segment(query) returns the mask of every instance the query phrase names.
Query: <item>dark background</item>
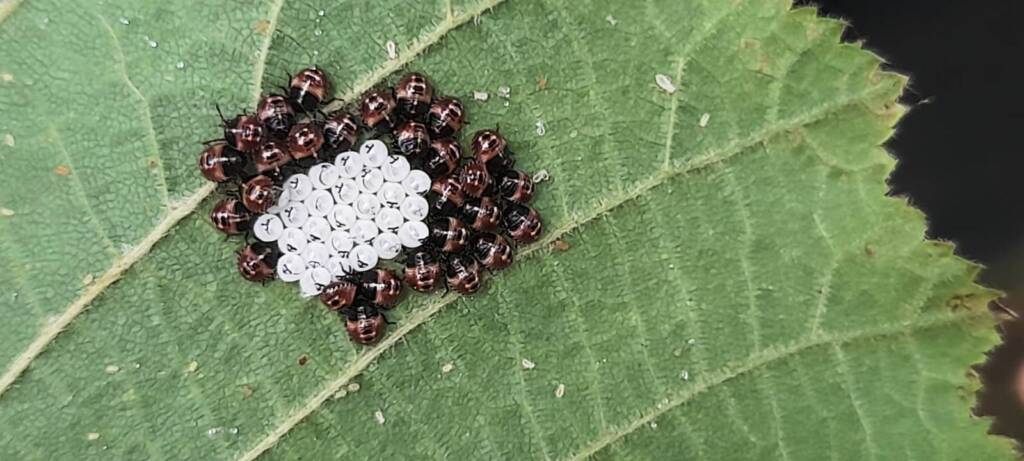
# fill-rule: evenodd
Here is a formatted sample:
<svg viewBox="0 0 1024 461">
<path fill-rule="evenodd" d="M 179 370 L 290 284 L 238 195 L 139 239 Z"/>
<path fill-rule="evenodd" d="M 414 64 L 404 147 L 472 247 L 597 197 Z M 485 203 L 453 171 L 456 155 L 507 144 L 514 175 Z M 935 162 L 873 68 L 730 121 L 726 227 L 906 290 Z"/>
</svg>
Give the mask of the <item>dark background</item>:
<svg viewBox="0 0 1024 461">
<path fill-rule="evenodd" d="M 987 284 L 1010 293 L 993 311 L 1008 319 L 1015 310 L 1024 317 L 1024 282 L 1017 274 L 1024 273 L 1024 213 L 1020 181 L 1024 157 L 1024 0 L 797 0 L 798 5 L 818 4 L 823 15 L 842 18 L 850 24 L 843 39 L 863 42 L 865 47 L 882 56 L 892 69 L 912 77 L 903 102 L 913 107 L 887 147 L 900 161 L 890 180 L 892 194 L 906 197 L 928 216 L 930 237 L 955 241 L 961 255 L 989 267 L 982 277 Z M 1024 387 L 1017 382 L 1024 350 L 1024 321 L 1009 319 L 999 326 L 1006 343 L 990 353 L 990 362 L 976 368 L 984 385 L 976 413 L 995 416 L 993 431 L 1024 441 Z"/>
</svg>

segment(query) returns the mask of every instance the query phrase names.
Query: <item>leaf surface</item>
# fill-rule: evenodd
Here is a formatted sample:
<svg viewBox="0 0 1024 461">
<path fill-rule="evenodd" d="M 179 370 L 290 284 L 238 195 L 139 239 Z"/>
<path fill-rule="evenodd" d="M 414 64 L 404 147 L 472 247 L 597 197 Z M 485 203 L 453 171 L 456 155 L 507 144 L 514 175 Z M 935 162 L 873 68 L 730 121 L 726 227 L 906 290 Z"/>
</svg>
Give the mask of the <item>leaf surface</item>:
<svg viewBox="0 0 1024 461">
<path fill-rule="evenodd" d="M 880 146 L 904 110 L 896 103 L 905 79 L 879 71 L 879 58 L 838 40 L 843 25 L 780 0 L 605 2 L 508 1 L 248 2 L 124 1 L 68 6 L 52 0 L 0 3 L 0 167 L 9 177 L 0 197 L 0 301 L 0 362 L 8 368 L 0 385 L 0 458 L 7 459 L 67 458 L 308 459 L 507 458 L 750 459 L 1010 459 L 1009 444 L 985 435 L 986 422 L 970 418 L 974 381 L 965 372 L 996 340 L 985 304 L 991 294 L 973 284 L 976 268 L 953 256 L 947 245 L 924 242 L 922 216 L 884 193 L 892 161 Z M 373 349 L 350 344 L 339 321 L 285 283 L 254 286 L 237 276 L 232 259 L 237 242 L 226 243 L 205 221 L 214 199 L 194 168 L 199 142 L 217 136 L 214 104 L 239 111 L 312 60 L 332 72 L 341 98 L 347 101 L 406 66 L 428 73 L 445 92 L 463 97 L 475 128 L 501 125 L 526 169 L 549 171 L 536 203 L 548 226 L 543 241 L 520 249 L 515 268 L 488 279 L 489 289 L 478 297 L 411 296 L 400 305 L 391 334 Z M 655 74 L 666 74 L 678 89 L 670 95 L 655 85 Z M 398 43 L 398 59 L 388 60 L 385 42 Z M 474 90 L 490 93 L 488 101 L 472 100 Z"/>
</svg>

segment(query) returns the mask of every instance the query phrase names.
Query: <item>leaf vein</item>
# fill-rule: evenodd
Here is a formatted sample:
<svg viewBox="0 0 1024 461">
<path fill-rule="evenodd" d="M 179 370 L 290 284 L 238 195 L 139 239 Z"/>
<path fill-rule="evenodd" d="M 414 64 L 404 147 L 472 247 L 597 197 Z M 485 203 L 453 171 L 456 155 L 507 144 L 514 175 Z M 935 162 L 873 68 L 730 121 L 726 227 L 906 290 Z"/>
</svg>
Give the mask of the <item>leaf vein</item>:
<svg viewBox="0 0 1024 461">
<path fill-rule="evenodd" d="M 146 135 L 146 141 L 152 150 L 153 160 L 163 202 L 166 207 L 169 203 L 169 189 L 166 178 L 166 173 L 161 156 L 154 125 L 151 108 L 148 100 L 130 78 L 127 68 L 127 59 L 119 39 L 110 24 L 102 15 L 95 14 L 109 34 L 112 40 L 114 51 L 115 68 L 132 93 L 141 101 L 142 120 L 145 125 Z"/>
<path fill-rule="evenodd" d="M 606 434 L 567 459 L 580 461 L 589 458 L 640 428 L 668 412 L 688 403 L 698 396 L 736 379 L 750 374 L 781 361 L 817 347 L 828 346 L 836 348 L 842 345 L 868 341 L 879 338 L 903 334 L 913 331 L 922 331 L 958 323 L 971 318 L 989 315 L 983 310 L 976 311 L 945 311 L 910 322 L 901 322 L 848 332 L 844 334 L 824 335 L 817 338 L 809 338 L 791 343 L 787 346 L 769 348 L 754 354 L 742 361 L 724 365 L 714 372 L 702 375 L 709 378 L 669 399 L 669 404 L 654 407 L 642 416 L 624 426 L 620 430 Z M 842 365 L 844 359 L 837 357 L 837 361 Z"/>
<path fill-rule="evenodd" d="M 787 123 L 779 123 L 756 132 L 748 138 L 733 142 L 721 149 L 712 151 L 686 162 L 681 162 L 673 169 L 661 170 L 632 189 L 610 199 L 602 201 L 585 214 L 577 214 L 561 227 L 553 229 L 542 239 L 523 249 L 520 254 L 521 261 L 540 251 L 547 250 L 552 242 L 592 221 L 637 198 L 675 176 L 688 174 L 722 162 L 750 148 L 791 130 L 812 124 L 848 106 L 858 104 L 875 96 L 876 92 L 885 91 L 885 87 L 874 87 L 857 94 L 838 99 L 809 110 L 795 117 Z M 387 336 L 376 346 L 356 358 L 349 367 L 313 395 L 300 407 L 282 421 L 259 443 L 240 457 L 238 461 L 251 461 L 271 447 L 294 427 L 319 408 L 344 385 L 367 369 L 377 358 L 404 338 L 408 333 L 427 321 L 435 314 L 460 297 L 457 293 L 451 292 L 411 314 L 393 333 Z"/>
</svg>

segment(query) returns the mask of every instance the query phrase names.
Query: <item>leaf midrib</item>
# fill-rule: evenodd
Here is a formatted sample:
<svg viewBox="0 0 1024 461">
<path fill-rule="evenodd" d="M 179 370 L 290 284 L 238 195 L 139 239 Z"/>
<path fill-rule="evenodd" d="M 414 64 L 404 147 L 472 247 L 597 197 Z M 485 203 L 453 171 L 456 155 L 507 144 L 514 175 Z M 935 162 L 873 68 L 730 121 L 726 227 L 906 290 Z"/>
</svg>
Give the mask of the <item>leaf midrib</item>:
<svg viewBox="0 0 1024 461">
<path fill-rule="evenodd" d="M 701 170 L 722 163 L 735 156 L 779 135 L 820 121 L 844 108 L 873 98 L 888 91 L 886 86 L 874 86 L 863 92 L 839 99 L 794 117 L 787 123 L 778 123 L 755 133 L 751 136 L 734 142 L 724 148 L 712 151 L 688 161 L 660 169 L 648 179 L 638 183 L 636 187 L 623 191 L 616 195 L 597 200 L 597 205 L 587 212 L 575 214 L 562 226 L 546 233 L 544 238 L 522 249 L 519 256 L 520 261 L 530 258 L 535 254 L 549 249 L 552 242 L 598 219 L 612 211 L 643 196 L 649 191 L 666 183 L 669 179 Z M 414 312 L 402 322 L 398 328 L 375 346 L 356 358 L 338 377 L 316 392 L 301 406 L 285 418 L 262 440 L 252 449 L 239 457 L 238 461 L 251 461 L 270 448 L 294 427 L 315 411 L 340 389 L 361 373 L 381 355 L 400 341 L 410 332 L 425 323 L 437 313 L 461 297 L 453 292 Z M 874 167 L 870 164 L 864 168 Z"/>
<path fill-rule="evenodd" d="M 20 376 L 46 348 L 51 343 L 101 294 L 111 285 L 122 277 L 134 264 L 143 259 L 160 240 L 183 219 L 191 214 L 216 188 L 215 184 L 207 183 L 183 199 L 167 202 L 164 216 L 151 231 L 128 252 L 114 259 L 110 268 L 97 278 L 54 320 L 48 323 L 30 343 L 28 347 L 11 362 L 0 378 L 0 400 Z M 447 15 L 451 8 L 446 6 L 446 18 L 430 32 L 417 38 L 397 59 L 387 61 L 353 84 L 350 89 L 339 96 L 339 100 L 351 100 L 410 62 L 429 47 L 442 39 L 447 33 L 486 11 L 500 4 L 505 0 L 485 0 L 474 9 L 457 16 Z M 255 65 L 250 106 L 256 105 L 262 93 L 262 84 L 269 52 L 285 0 L 275 0 L 270 6 L 269 24 L 265 39 L 259 50 Z M 0 4 L 0 23 L 4 20 L 21 1 L 15 0 L 11 3 Z M 124 74 L 128 85 L 148 104 L 144 96 Z M 109 30 L 109 24 L 103 23 Z M 151 116 L 149 122 L 152 128 Z"/>
</svg>

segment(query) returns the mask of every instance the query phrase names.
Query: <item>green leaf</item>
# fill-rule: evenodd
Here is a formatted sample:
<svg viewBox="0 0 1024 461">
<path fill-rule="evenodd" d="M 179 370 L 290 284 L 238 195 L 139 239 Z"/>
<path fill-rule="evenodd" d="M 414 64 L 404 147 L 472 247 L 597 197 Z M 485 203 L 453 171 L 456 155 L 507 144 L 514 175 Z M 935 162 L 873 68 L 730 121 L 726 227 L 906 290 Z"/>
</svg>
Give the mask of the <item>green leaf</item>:
<svg viewBox="0 0 1024 461">
<path fill-rule="evenodd" d="M 0 168 L 7 178 L 0 194 L 0 361 L 7 370 L 0 383 L 0 459 L 277 459 L 567 458 L 720 459 L 1011 459 L 1009 443 L 985 434 L 987 423 L 969 416 L 976 382 L 966 371 L 997 341 L 985 305 L 992 293 L 973 285 L 976 268 L 952 255 L 949 245 L 922 241 L 923 219 L 902 201 L 884 197 L 892 161 L 880 146 L 904 110 L 895 102 L 906 80 L 879 70 L 879 58 L 838 40 L 843 25 L 781 0 L 656 0 L 637 2 L 473 1 L 206 2 L 139 0 L 69 5 L 53 0 L 0 1 Z M 204 219 L 214 199 L 193 166 L 200 141 L 218 136 L 214 104 L 238 111 L 313 59 L 331 72 L 346 102 L 407 66 L 431 74 L 443 91 L 464 97 L 475 128 L 501 125 L 526 169 L 551 173 L 536 202 L 548 225 L 543 241 L 520 249 L 515 268 L 489 278 L 486 293 L 473 297 L 412 295 L 400 305 L 387 339 L 372 349 L 351 345 L 338 319 L 285 284 L 251 285 L 234 273 L 233 250 Z M 654 82 L 656 74 L 666 74 L 678 89 L 669 95 Z M 383 43 L 398 43 L 398 59 L 388 60 Z M 473 90 L 491 93 L 487 101 L 472 100 Z M 512 89 L 507 101 L 496 94 L 503 85 Z"/>
</svg>

